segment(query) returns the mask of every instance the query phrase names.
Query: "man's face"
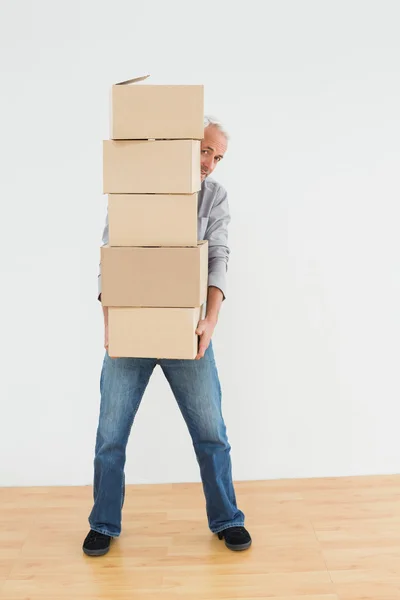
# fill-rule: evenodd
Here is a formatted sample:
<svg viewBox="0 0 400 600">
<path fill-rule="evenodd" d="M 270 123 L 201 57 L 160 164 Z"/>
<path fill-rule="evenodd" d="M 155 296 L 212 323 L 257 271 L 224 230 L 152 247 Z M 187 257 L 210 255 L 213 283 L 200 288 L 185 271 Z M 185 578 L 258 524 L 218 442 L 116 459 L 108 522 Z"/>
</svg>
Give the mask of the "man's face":
<svg viewBox="0 0 400 600">
<path fill-rule="evenodd" d="M 227 149 L 227 141 L 224 135 L 220 132 L 218 128 L 212 125 L 208 125 L 204 130 L 204 137 L 201 143 L 201 181 L 203 182 L 213 171 L 218 163 L 223 157 Z"/>
</svg>

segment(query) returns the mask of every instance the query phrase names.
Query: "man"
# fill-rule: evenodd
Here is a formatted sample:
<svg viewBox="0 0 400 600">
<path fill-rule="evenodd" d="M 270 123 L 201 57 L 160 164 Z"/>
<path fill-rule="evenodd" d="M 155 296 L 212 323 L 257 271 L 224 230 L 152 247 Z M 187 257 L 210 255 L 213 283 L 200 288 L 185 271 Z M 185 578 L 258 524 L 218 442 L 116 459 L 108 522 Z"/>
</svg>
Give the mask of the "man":
<svg viewBox="0 0 400 600">
<path fill-rule="evenodd" d="M 226 291 L 226 275 L 229 252 L 227 244 L 227 228 L 230 218 L 226 190 L 214 180 L 208 178 L 227 151 L 228 137 L 218 122 L 206 117 L 204 135 L 201 145 L 201 190 L 198 197 L 198 239 L 207 239 L 209 244 L 209 267 L 207 308 L 205 318 L 199 322 L 196 332 L 199 336 L 199 349 L 195 360 L 111 358 L 108 353 L 108 308 L 103 306 L 105 329 L 105 353 L 100 380 L 101 394 L 100 414 L 97 432 L 94 465 L 94 504 L 88 519 L 91 529 L 84 541 L 83 551 L 90 556 L 104 555 L 109 550 L 111 539 L 119 536 L 121 531 L 121 517 L 125 494 L 125 474 L 126 447 L 133 422 L 152 372 L 156 365 L 160 365 L 170 385 L 189 430 L 200 469 L 209 527 L 232 550 L 246 550 L 253 541 L 244 526 L 244 513 L 238 509 L 233 485 L 229 443 L 221 410 L 221 390 L 211 340 Z M 108 214 L 103 236 L 103 244 L 108 243 Z M 99 278 L 99 300 L 101 300 L 101 272 Z"/>
</svg>

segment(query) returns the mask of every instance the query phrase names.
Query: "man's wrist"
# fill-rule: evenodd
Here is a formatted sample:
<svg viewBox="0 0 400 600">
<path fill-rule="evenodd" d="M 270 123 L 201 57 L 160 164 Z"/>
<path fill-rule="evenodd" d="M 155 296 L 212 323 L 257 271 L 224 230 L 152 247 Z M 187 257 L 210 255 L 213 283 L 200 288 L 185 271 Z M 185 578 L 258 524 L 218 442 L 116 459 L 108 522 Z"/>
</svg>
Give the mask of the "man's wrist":
<svg viewBox="0 0 400 600">
<path fill-rule="evenodd" d="M 206 317 L 204 318 L 211 324 L 216 325 L 217 323 L 222 302 L 223 294 L 221 290 L 215 286 L 209 286 L 208 290 L 207 305 Z"/>
<path fill-rule="evenodd" d="M 206 314 L 205 319 L 207 322 L 215 326 L 217 326 L 216 325 L 218 321 L 218 315 L 214 314 L 210 313 L 212 314 Z"/>
</svg>

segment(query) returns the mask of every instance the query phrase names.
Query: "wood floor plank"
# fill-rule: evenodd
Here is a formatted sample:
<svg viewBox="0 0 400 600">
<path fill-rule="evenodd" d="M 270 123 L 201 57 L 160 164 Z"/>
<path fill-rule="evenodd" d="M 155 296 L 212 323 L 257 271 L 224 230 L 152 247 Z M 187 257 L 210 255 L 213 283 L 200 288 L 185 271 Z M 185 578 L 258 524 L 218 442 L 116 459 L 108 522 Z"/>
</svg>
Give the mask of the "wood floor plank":
<svg viewBox="0 0 400 600">
<path fill-rule="evenodd" d="M 184 581 L 180 581 L 179 575 L 175 576 L 166 575 L 164 579 L 164 585 L 170 586 L 177 598 L 188 597 L 198 600 L 212 600 L 234 596 L 241 599 L 250 596 L 259 598 L 271 596 L 275 597 L 292 595 L 333 594 L 334 589 L 328 573 L 324 571 L 317 572 L 289 573 L 284 575 L 279 573 L 269 574 L 254 573 L 250 576 L 246 574 L 233 574 L 221 575 L 212 572 L 208 577 L 195 577 L 185 574 Z"/>
<path fill-rule="evenodd" d="M 383 580 L 379 582 L 370 582 L 370 581 L 341 584 L 336 584 L 335 587 L 339 600 L 400 600 L 400 586 L 396 583 L 387 582 Z"/>
<path fill-rule="evenodd" d="M 324 521 L 319 521 L 315 528 L 316 536 L 322 548 L 327 550 L 357 547 L 375 547 L 400 546 L 400 518 L 392 517 L 384 517 L 376 519 L 338 520 L 327 519 Z"/>
</svg>

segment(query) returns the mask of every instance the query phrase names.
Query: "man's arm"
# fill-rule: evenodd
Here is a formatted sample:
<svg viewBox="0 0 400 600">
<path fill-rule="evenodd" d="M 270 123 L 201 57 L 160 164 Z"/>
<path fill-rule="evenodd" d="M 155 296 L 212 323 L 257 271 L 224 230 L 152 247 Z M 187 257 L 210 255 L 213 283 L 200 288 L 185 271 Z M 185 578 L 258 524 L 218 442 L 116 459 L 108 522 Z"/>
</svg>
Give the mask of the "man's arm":
<svg viewBox="0 0 400 600">
<path fill-rule="evenodd" d="M 107 209 L 105 223 L 103 231 L 102 240 L 102 246 L 107 245 L 109 240 L 109 226 L 108 211 L 108 207 Z M 101 262 L 99 262 L 98 273 L 98 299 L 101 303 L 101 291 L 102 285 L 101 266 Z"/>
<path fill-rule="evenodd" d="M 214 286 L 208 286 L 207 310 L 206 318 L 212 322 L 217 323 L 220 310 L 221 306 L 223 302 L 224 296 L 221 290 Z"/>
<path fill-rule="evenodd" d="M 103 306 L 104 328 L 104 346 L 107 351 L 108 349 L 108 307 Z M 105 224 L 103 231 L 102 240 L 102 245 L 108 244 L 109 236 L 108 207 L 107 209 Z M 98 299 L 101 303 L 101 262 L 99 263 L 98 278 Z"/>
<path fill-rule="evenodd" d="M 208 241 L 208 285 L 219 288 L 223 295 L 223 301 L 226 297 L 227 283 L 227 270 L 230 253 L 228 242 L 228 226 L 231 220 L 227 193 L 221 185 L 218 196 L 211 211 L 205 237 Z"/>
<path fill-rule="evenodd" d="M 200 336 L 198 353 L 196 357 L 196 360 L 202 359 L 209 345 L 218 320 L 219 311 L 224 297 L 222 292 L 219 288 L 212 286 L 208 286 L 207 305 L 207 313 L 205 319 L 200 321 L 196 330 L 196 334 Z"/>
<path fill-rule="evenodd" d="M 103 305 L 104 326 L 104 347 L 108 352 L 108 307 L 104 307 Z"/>
<path fill-rule="evenodd" d="M 213 333 L 217 323 L 221 306 L 226 296 L 226 276 L 230 250 L 228 246 L 228 225 L 230 221 L 230 216 L 227 195 L 226 191 L 221 187 L 221 192 L 214 205 L 211 212 L 205 237 L 208 241 L 209 248 L 208 269 L 208 284 L 207 307 L 206 315 L 205 319 L 200 321 L 196 330 L 196 334 L 200 336 L 199 348 L 196 360 L 202 359 L 210 343 Z"/>
</svg>

